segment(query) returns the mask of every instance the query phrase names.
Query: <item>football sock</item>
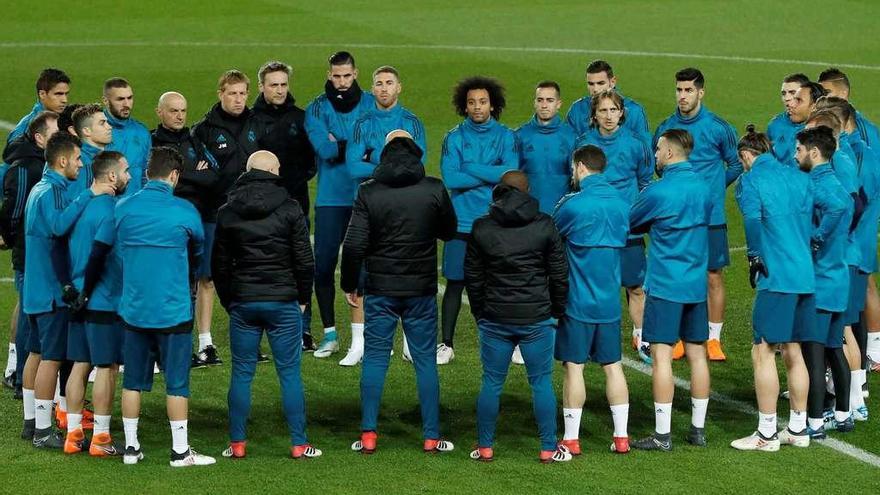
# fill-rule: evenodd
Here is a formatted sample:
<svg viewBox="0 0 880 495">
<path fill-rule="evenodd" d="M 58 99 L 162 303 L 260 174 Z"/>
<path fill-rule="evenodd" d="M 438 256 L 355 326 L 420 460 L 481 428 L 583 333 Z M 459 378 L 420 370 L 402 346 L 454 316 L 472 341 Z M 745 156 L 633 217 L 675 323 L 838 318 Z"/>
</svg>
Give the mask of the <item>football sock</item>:
<svg viewBox="0 0 880 495">
<path fill-rule="evenodd" d="M 721 333 L 723 324 L 723 322 L 709 322 L 709 340 L 720 340 Z"/>
<path fill-rule="evenodd" d="M 642 336 L 642 328 L 636 328 L 634 327 L 632 331 L 632 336 L 640 342 L 641 342 Z"/>
<path fill-rule="evenodd" d="M 67 431 L 70 432 L 74 431 L 82 426 L 82 416 L 81 412 L 78 414 L 68 412 L 67 417 Z"/>
<path fill-rule="evenodd" d="M 57 407 L 62 411 L 66 412 L 68 411 L 66 398 L 65 396 L 60 396 L 57 401 Z"/>
<path fill-rule="evenodd" d="M 351 349 L 358 349 L 363 351 L 364 347 L 364 323 L 352 323 L 351 328 L 352 334 Z"/>
<path fill-rule="evenodd" d="M 868 356 L 872 361 L 876 362 L 880 362 L 880 331 L 876 331 L 867 333 L 867 342 L 866 351 Z"/>
<path fill-rule="evenodd" d="M 169 421 L 172 434 L 172 448 L 176 453 L 181 454 L 187 451 L 189 447 L 187 435 L 187 420 L 181 420 L 177 421 Z"/>
<path fill-rule="evenodd" d="M 692 426 L 699 428 L 704 428 L 709 398 L 701 399 L 691 397 L 692 405 Z"/>
<path fill-rule="evenodd" d="M 624 404 L 612 405 L 610 407 L 612 417 L 614 433 L 613 434 L 614 437 L 628 437 L 627 429 L 628 421 L 629 403 Z"/>
<path fill-rule="evenodd" d="M 579 432 L 582 413 L 582 408 L 563 408 L 564 432 L 563 440 L 571 440 L 579 438 Z"/>
<path fill-rule="evenodd" d="M 138 439 L 138 418 L 129 418 L 123 417 L 123 425 L 126 448 L 131 447 L 135 449 L 140 449 L 140 445 Z"/>
<path fill-rule="evenodd" d="M 323 341 L 329 342 L 337 340 L 337 332 L 335 327 L 324 328 Z"/>
<path fill-rule="evenodd" d="M 35 417 L 35 403 L 34 390 L 30 389 L 22 389 L 23 403 L 23 420 L 33 420 Z"/>
<path fill-rule="evenodd" d="M 864 318 L 864 313 L 860 313 L 860 321 L 852 324 L 852 331 L 860 352 L 860 364 L 863 369 L 867 364 L 867 356 L 866 352 L 867 348 L 867 331 L 866 327 L 862 322 Z"/>
<path fill-rule="evenodd" d="M 802 433 L 806 428 L 807 420 L 807 416 L 805 411 L 800 411 L 790 410 L 788 429 L 794 433 Z"/>
<path fill-rule="evenodd" d="M 770 438 L 777 433 L 777 414 L 773 413 L 769 414 L 759 413 L 759 417 L 758 432 L 765 438 Z"/>
<path fill-rule="evenodd" d="M 807 413 L 809 418 L 823 418 L 825 387 L 825 360 L 824 345 L 819 343 L 811 342 L 803 342 L 801 345 L 803 357 L 805 362 L 809 377 L 809 383 L 807 407 Z M 811 423 L 811 428 L 815 429 Z"/>
<path fill-rule="evenodd" d="M 839 422 L 843 422 L 844 421 L 850 417 L 850 411 L 843 411 L 835 410 L 834 413 L 834 417 L 835 421 Z"/>
<path fill-rule="evenodd" d="M 38 429 L 44 429 L 52 427 L 52 412 L 53 400 L 45 400 L 35 399 L 35 427 Z"/>
<path fill-rule="evenodd" d="M 110 429 L 111 415 L 97 415 L 97 413 L 94 417 L 94 421 L 93 434 L 96 435 L 103 433 L 109 433 Z"/>
<path fill-rule="evenodd" d="M 462 301 L 462 296 L 465 286 L 463 281 L 457 281 L 447 280 L 447 286 L 441 304 L 441 316 L 442 338 L 443 343 L 452 348 L 457 319 L 460 312 Z"/>
<path fill-rule="evenodd" d="M 213 345 L 211 332 L 209 331 L 205 333 L 198 333 L 199 348 L 199 352 L 203 351 L 207 347 Z"/>
<path fill-rule="evenodd" d="M 17 364 L 17 358 L 16 347 L 14 343 L 9 343 L 8 358 L 5 372 L 4 377 L 8 377 L 15 372 Z"/>
<path fill-rule="evenodd" d="M 662 435 L 669 434 L 671 430 L 671 421 L 672 403 L 660 403 L 654 402 L 655 412 L 655 432 Z"/>
<path fill-rule="evenodd" d="M 862 392 L 862 383 L 861 375 L 865 373 L 865 370 L 858 370 L 854 371 L 851 371 L 850 400 L 850 409 L 854 411 L 865 405 L 864 398 Z"/>
<path fill-rule="evenodd" d="M 824 418 L 808 418 L 808 425 L 811 430 L 816 431 L 817 431 L 824 426 Z"/>
</svg>

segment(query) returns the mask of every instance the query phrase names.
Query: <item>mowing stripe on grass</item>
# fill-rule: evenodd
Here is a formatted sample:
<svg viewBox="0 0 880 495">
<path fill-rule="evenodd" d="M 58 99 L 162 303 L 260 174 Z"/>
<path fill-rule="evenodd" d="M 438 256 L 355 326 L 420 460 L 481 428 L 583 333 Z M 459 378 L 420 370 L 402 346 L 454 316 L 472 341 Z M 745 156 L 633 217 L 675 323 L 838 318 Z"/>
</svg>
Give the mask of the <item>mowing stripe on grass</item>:
<svg viewBox="0 0 880 495">
<path fill-rule="evenodd" d="M 712 60 L 734 62 L 818 66 L 826 67 L 833 66 L 841 68 L 880 71 L 880 66 L 849 63 L 737 56 L 700 54 L 673 52 L 659 52 L 636 50 L 620 50 L 553 47 L 515 47 L 476 45 L 424 44 L 329 43 L 248 42 L 202 41 L 118 41 L 109 40 L 92 42 L 67 41 L 63 42 L 46 41 L 28 42 L 0 42 L 0 49 L 13 49 L 43 47 L 54 48 L 112 47 L 116 46 L 125 47 L 258 47 L 329 48 L 343 46 L 360 49 L 383 49 L 466 51 L 551 53 L 560 54 L 590 54 L 637 57 L 656 57 L 680 59 Z"/>
</svg>

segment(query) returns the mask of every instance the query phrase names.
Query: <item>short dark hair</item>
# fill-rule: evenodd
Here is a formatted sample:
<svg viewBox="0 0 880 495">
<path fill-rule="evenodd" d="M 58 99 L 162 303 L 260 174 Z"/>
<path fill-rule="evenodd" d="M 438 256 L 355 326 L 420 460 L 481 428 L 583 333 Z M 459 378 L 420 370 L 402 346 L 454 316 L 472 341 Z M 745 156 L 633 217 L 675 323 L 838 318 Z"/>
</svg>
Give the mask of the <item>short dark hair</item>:
<svg viewBox="0 0 880 495">
<path fill-rule="evenodd" d="M 594 145 L 588 145 L 577 148 L 573 154 L 572 161 L 575 164 L 582 163 L 588 170 L 601 173 L 606 169 L 607 163 L 606 157 L 602 149 Z"/>
<path fill-rule="evenodd" d="M 812 112 L 805 123 L 809 124 L 813 124 L 816 126 L 822 126 L 827 127 L 832 130 L 835 136 L 843 130 L 843 123 L 836 113 L 829 109 L 824 109 Z"/>
<path fill-rule="evenodd" d="M 610 64 L 606 61 L 599 59 L 591 62 L 587 65 L 586 72 L 588 74 L 596 74 L 604 72 L 606 73 L 609 79 L 614 76 L 613 70 Z"/>
<path fill-rule="evenodd" d="M 73 113 L 74 115 L 75 111 L 83 107 L 84 105 L 80 103 L 71 103 L 73 104 L 68 104 L 60 114 L 58 122 L 59 130 L 68 131 L 68 128 L 74 126 Z"/>
<path fill-rule="evenodd" d="M 523 172 L 519 170 L 507 170 L 501 177 L 500 184 L 507 185 L 527 194 L 529 190 L 529 181 L 527 175 Z"/>
<path fill-rule="evenodd" d="M 818 82 L 831 82 L 843 85 L 848 91 L 850 88 L 850 82 L 847 75 L 842 71 L 835 67 L 831 67 L 819 73 Z"/>
<path fill-rule="evenodd" d="M 339 51 L 334 53 L 329 57 L 328 61 L 330 66 L 334 66 L 351 65 L 353 68 L 356 67 L 354 58 L 352 54 L 346 51 Z"/>
<path fill-rule="evenodd" d="M 590 127 L 597 127 L 598 125 L 595 121 L 596 111 L 601 101 L 605 99 L 611 99 L 618 107 L 621 113 L 619 125 L 622 125 L 625 121 L 625 110 L 622 96 L 616 91 L 612 89 L 608 89 L 598 93 L 591 98 L 590 103 L 590 113 L 588 121 Z"/>
<path fill-rule="evenodd" d="M 683 129 L 669 129 L 662 133 L 660 137 L 665 138 L 668 142 L 672 142 L 682 150 L 688 156 L 693 149 L 693 137 L 689 132 Z"/>
<path fill-rule="evenodd" d="M 702 89 L 704 86 L 705 81 L 702 73 L 699 69 L 690 67 L 679 70 L 675 75 L 676 82 L 692 81 L 697 88 Z"/>
<path fill-rule="evenodd" d="M 121 77 L 113 77 L 105 81 L 103 87 L 103 92 L 106 93 L 111 89 L 122 88 L 126 88 L 130 87 L 129 82 L 125 79 Z"/>
<path fill-rule="evenodd" d="M 750 151 L 756 154 L 762 154 L 770 151 L 771 147 L 770 141 L 765 133 L 757 132 L 755 124 L 750 123 L 746 127 L 746 132 L 740 139 L 737 145 L 737 151 Z"/>
<path fill-rule="evenodd" d="M 57 132 L 48 140 L 45 151 L 45 156 L 46 160 L 50 166 L 54 165 L 62 156 L 68 156 L 73 153 L 75 149 L 81 147 L 80 139 L 66 132 Z"/>
<path fill-rule="evenodd" d="M 183 167 L 183 157 L 179 151 L 169 146 L 159 146 L 151 149 L 148 161 L 147 174 L 150 179 L 164 179 L 169 177 L 174 170 L 181 171 Z"/>
<path fill-rule="evenodd" d="M 109 151 L 105 150 L 100 152 L 95 156 L 91 165 L 91 169 L 94 177 L 97 178 L 106 176 L 112 168 L 118 165 L 118 164 L 124 157 L 123 153 L 116 151 Z"/>
<path fill-rule="evenodd" d="M 503 110 L 506 105 L 505 92 L 504 88 L 496 79 L 482 76 L 472 76 L 464 79 L 458 82 L 454 88 L 452 102 L 456 110 L 457 114 L 463 117 L 467 116 L 467 94 L 469 91 L 482 89 L 488 92 L 492 109 L 491 116 L 498 121 Z"/>
<path fill-rule="evenodd" d="M 55 120 L 56 122 L 59 118 L 59 114 L 49 111 L 42 111 L 34 117 L 27 127 L 26 134 L 29 139 L 34 140 L 36 134 L 46 135 L 49 122 Z"/>
<path fill-rule="evenodd" d="M 811 99 L 811 101 L 815 103 L 820 98 L 828 94 L 827 90 L 823 87 L 818 82 L 808 81 L 809 82 L 802 83 L 800 87 L 808 89 Z"/>
<path fill-rule="evenodd" d="M 796 135 L 796 138 L 799 143 L 809 150 L 815 147 L 819 150 L 820 155 L 826 160 L 830 160 L 837 148 L 837 141 L 831 129 L 825 126 L 818 126 L 812 128 L 800 130 Z"/>
<path fill-rule="evenodd" d="M 72 118 L 73 125 L 77 135 L 81 137 L 81 130 L 91 123 L 92 116 L 97 113 L 103 113 L 102 107 L 96 103 L 83 105 L 73 113 Z"/>
<path fill-rule="evenodd" d="M 559 85 L 556 81 L 550 80 L 543 80 L 537 84 L 535 89 L 548 89 L 552 88 L 556 91 L 557 95 L 561 96 L 561 90 Z"/>
<path fill-rule="evenodd" d="M 46 68 L 41 71 L 35 84 L 37 92 L 42 91 L 49 91 L 58 84 L 63 83 L 70 84 L 71 81 L 68 75 L 62 70 L 55 68 Z"/>
<path fill-rule="evenodd" d="M 289 76 L 291 76 L 293 71 L 291 66 L 281 61 L 268 61 L 258 68 L 258 78 L 261 84 L 265 81 L 265 76 L 270 73 L 277 72 L 285 72 Z"/>
<path fill-rule="evenodd" d="M 802 73 L 794 73 L 788 75 L 783 79 L 783 83 L 797 83 L 800 85 L 810 82 L 809 77 Z"/>
<path fill-rule="evenodd" d="M 842 98 L 830 96 L 823 96 L 816 101 L 816 111 L 825 110 L 832 112 L 837 116 L 844 127 L 848 124 L 852 122 L 855 117 L 855 109 L 848 101 Z"/>
</svg>

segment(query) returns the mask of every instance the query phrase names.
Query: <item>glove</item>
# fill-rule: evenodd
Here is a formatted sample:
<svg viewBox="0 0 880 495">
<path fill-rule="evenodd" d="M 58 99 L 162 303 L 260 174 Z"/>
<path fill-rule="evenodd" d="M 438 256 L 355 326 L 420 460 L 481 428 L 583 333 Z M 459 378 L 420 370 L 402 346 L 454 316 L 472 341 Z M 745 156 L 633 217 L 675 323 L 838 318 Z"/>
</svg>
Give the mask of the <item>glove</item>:
<svg viewBox="0 0 880 495">
<path fill-rule="evenodd" d="M 347 140 L 337 140 L 337 146 L 338 150 L 337 157 L 334 163 L 345 163 L 346 159 L 345 157 L 346 153 L 347 145 Z"/>
<path fill-rule="evenodd" d="M 372 149 L 367 149 L 364 154 L 362 158 L 364 162 L 370 162 L 371 160 L 372 154 L 374 150 Z"/>
<path fill-rule="evenodd" d="M 818 253 L 822 246 L 822 242 L 820 240 L 813 238 L 811 238 L 810 242 L 810 246 L 812 254 L 814 255 Z"/>
<path fill-rule="evenodd" d="M 87 306 L 89 299 L 84 293 L 79 293 L 75 301 L 69 304 L 70 310 L 75 314 L 81 313 Z"/>
<path fill-rule="evenodd" d="M 62 289 L 62 300 L 66 305 L 70 306 L 74 304 L 80 295 L 79 291 L 75 287 L 71 285 L 65 285 Z"/>
<path fill-rule="evenodd" d="M 766 278 L 770 275 L 763 259 L 759 256 L 748 256 L 749 270 L 749 281 L 752 288 L 756 289 L 758 275 L 759 273 Z"/>
</svg>

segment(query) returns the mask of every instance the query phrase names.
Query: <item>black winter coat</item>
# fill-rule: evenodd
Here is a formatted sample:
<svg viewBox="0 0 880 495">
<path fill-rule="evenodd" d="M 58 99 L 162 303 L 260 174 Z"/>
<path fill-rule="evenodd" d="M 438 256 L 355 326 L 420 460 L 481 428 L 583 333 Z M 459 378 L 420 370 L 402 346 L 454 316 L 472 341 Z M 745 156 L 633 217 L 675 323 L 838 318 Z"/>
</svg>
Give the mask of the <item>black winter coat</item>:
<svg viewBox="0 0 880 495">
<path fill-rule="evenodd" d="M 379 164 L 374 171 L 371 179 L 360 185 L 343 246 L 341 282 L 342 289 L 348 293 L 355 292 L 362 263 L 366 262 L 365 294 L 397 297 L 408 297 L 434 295 L 437 291 L 437 240 L 450 240 L 455 235 L 457 219 L 447 191 L 441 180 L 426 176 L 421 160 L 421 149 L 409 138 L 395 138 L 383 149 Z"/>
<path fill-rule="evenodd" d="M 2 206 L 0 206 L 0 232 L 7 246 L 12 247 L 12 260 L 13 270 L 24 271 L 25 255 L 24 212 L 27 198 L 31 190 L 41 178 L 45 163 L 44 150 L 40 148 L 29 138 L 23 136 L 7 146 L 4 158 L 10 166 L 4 177 L 2 192 Z"/>
<path fill-rule="evenodd" d="M 520 325 L 534 324 L 552 317 L 559 318 L 564 315 L 568 292 L 568 264 L 563 243 L 550 216 L 539 212 L 538 203 L 534 198 L 507 185 L 498 185 L 493 191 L 493 200 L 488 214 L 475 221 L 466 254 L 464 270 L 466 286 L 472 312 L 476 319 L 484 318 L 497 323 Z"/>
<path fill-rule="evenodd" d="M 229 193 L 229 201 L 219 209 L 212 260 L 212 276 L 220 301 L 227 309 L 232 302 L 275 301 L 298 301 L 301 305 L 310 302 L 314 275 L 314 261 L 305 218 L 297 202 L 289 197 L 286 190 L 278 184 L 279 176 L 260 170 L 251 170 L 240 177 Z"/>
<path fill-rule="evenodd" d="M 190 201 L 199 212 L 203 221 L 214 222 L 216 215 L 214 200 L 215 189 L 219 178 L 218 165 L 208 153 L 203 144 L 185 127 L 178 131 L 169 130 L 160 124 L 151 134 L 153 147 L 166 146 L 179 150 L 184 159 L 184 166 L 174 191 L 174 195 Z M 208 167 L 202 170 L 197 170 L 198 164 L 203 161 L 208 163 Z"/>
</svg>

